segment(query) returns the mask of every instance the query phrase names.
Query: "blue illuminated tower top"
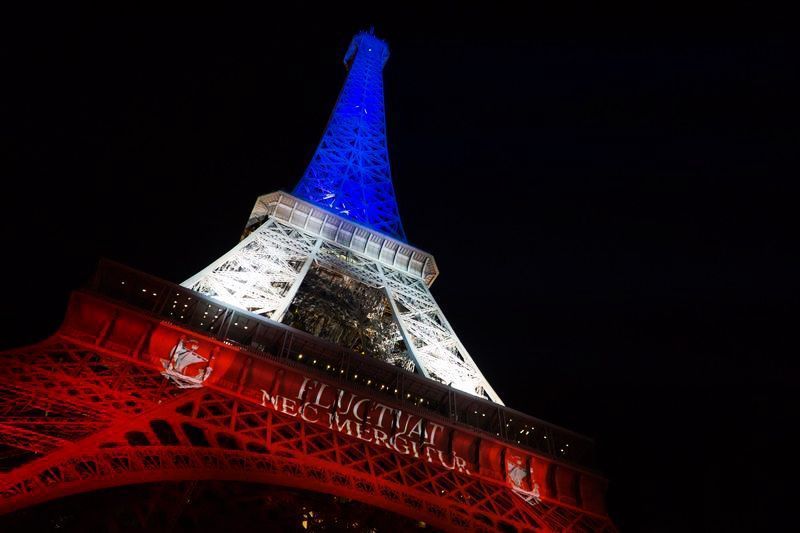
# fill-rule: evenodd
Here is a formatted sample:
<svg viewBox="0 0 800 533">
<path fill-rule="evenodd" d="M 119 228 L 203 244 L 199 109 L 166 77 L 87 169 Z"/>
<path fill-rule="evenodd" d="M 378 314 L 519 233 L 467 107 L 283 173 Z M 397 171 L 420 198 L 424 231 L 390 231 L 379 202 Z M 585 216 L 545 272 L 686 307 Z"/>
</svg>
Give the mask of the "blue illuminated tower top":
<svg viewBox="0 0 800 533">
<path fill-rule="evenodd" d="M 382 70 L 389 55 L 388 45 L 370 32 L 356 33 L 345 55 L 344 62 L 349 71 L 321 141 L 305 173 L 293 191 L 294 195 L 364 226 L 405 242 L 406 238 L 399 214 L 391 177 L 386 135 Z"/>
</svg>

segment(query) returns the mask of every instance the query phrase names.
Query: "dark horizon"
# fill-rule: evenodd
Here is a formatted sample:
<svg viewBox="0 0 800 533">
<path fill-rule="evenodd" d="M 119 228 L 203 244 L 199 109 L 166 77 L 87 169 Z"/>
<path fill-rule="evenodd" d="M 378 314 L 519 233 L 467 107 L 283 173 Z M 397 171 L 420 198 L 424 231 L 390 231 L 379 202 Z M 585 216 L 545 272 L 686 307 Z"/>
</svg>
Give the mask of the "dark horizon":
<svg viewBox="0 0 800 533">
<path fill-rule="evenodd" d="M 423 13 L 411 22 L 372 9 L 310 21 L 298 14 L 274 19 L 144 18 L 26 24 L 7 34 L 1 50 L 6 70 L 2 108 L 2 169 L 6 185 L 1 225 L 7 293 L 0 349 L 41 341 L 59 326 L 70 291 L 85 284 L 102 256 L 179 284 L 230 249 L 238 240 L 257 195 L 293 188 L 309 161 L 345 77 L 342 58 L 352 34 L 373 24 L 392 52 L 384 71 L 390 157 L 400 213 L 410 244 L 435 255 L 441 272 L 431 290 L 478 366 L 508 406 L 596 438 L 600 471 L 610 479 L 610 514 L 623 531 L 761 529 L 772 506 L 790 506 L 779 467 L 791 430 L 784 414 L 797 382 L 792 313 L 798 301 L 797 250 L 794 234 L 796 127 L 787 117 L 796 93 L 796 63 L 788 29 L 741 6 L 724 10 L 611 13 L 595 7 L 579 13 Z"/>
</svg>

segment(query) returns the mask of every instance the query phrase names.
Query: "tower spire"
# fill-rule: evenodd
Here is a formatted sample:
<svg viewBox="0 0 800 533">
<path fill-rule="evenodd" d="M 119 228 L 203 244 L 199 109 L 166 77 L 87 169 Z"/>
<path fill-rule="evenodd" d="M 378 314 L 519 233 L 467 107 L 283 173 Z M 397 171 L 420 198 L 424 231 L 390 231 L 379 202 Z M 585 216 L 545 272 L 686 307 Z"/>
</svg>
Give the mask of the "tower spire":
<svg viewBox="0 0 800 533">
<path fill-rule="evenodd" d="M 348 74 L 317 150 L 292 194 L 359 224 L 405 242 L 406 238 L 400 218 L 391 177 L 386 135 L 382 70 L 389 55 L 389 46 L 370 31 L 357 33 L 352 40 L 344 58 Z"/>
</svg>

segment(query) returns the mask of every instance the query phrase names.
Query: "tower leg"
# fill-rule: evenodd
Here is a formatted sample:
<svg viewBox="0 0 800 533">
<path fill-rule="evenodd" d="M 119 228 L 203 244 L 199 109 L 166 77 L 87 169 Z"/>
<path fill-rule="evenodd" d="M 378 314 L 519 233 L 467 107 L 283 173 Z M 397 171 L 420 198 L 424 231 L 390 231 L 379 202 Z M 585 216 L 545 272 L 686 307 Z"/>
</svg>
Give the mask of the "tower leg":
<svg viewBox="0 0 800 533">
<path fill-rule="evenodd" d="M 234 306 L 277 320 L 282 317 L 303 279 L 320 245 L 320 239 L 272 219 L 268 220 L 228 252 L 199 273 L 185 281 L 182 285 Z"/>
</svg>

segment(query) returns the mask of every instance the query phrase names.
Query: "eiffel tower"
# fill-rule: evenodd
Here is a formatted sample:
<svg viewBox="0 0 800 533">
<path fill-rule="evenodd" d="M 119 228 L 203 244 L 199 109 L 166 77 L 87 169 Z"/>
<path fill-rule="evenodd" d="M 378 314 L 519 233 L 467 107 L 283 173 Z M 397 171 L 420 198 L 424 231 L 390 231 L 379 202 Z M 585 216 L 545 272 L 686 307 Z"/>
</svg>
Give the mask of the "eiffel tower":
<svg viewBox="0 0 800 533">
<path fill-rule="evenodd" d="M 429 289 L 439 272 L 433 255 L 407 244 L 393 187 L 387 147 L 382 72 L 389 55 L 388 45 L 370 31 L 357 33 L 343 58 L 348 74 L 318 148 L 293 193 L 277 191 L 257 198 L 239 244 L 179 286 L 110 261 L 102 261 L 91 283 L 72 294 L 63 326 L 40 344 L 0 353 L 0 526 L 36 528 L 193 531 L 223 527 L 232 529 L 269 524 L 283 530 L 432 528 L 440 530 L 515 531 L 616 531 L 604 507 L 606 480 L 592 468 L 593 443 L 585 437 L 504 406 L 438 307 Z"/>
</svg>

